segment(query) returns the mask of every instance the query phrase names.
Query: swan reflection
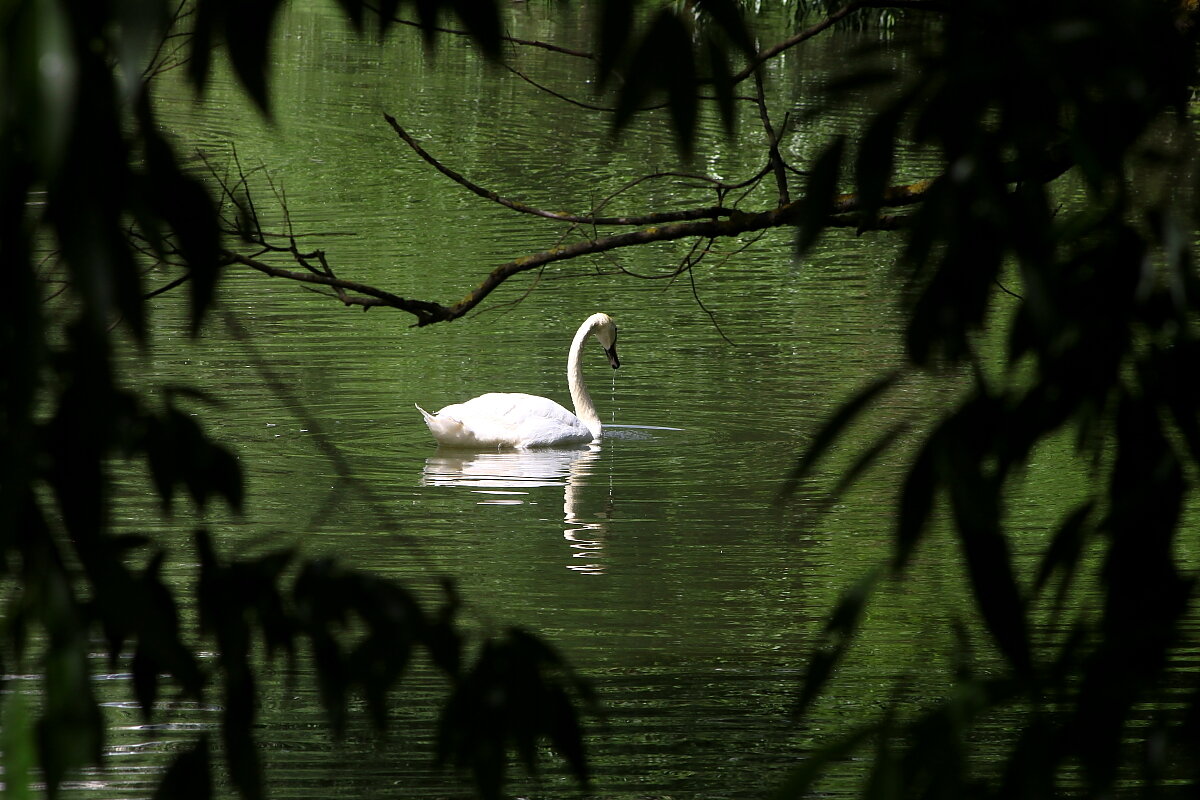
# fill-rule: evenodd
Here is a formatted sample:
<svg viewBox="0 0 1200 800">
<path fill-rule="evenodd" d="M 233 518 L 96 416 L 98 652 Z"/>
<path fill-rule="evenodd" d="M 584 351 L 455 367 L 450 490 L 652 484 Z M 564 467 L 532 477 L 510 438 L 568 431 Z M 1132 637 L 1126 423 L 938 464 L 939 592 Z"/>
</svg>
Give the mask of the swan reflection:
<svg viewBox="0 0 1200 800">
<path fill-rule="evenodd" d="M 583 498 L 582 488 L 587 485 L 601 453 L 599 445 L 591 444 L 584 448 L 473 452 L 444 450 L 426 459 L 420 485 L 462 487 L 484 497 L 477 502 L 482 505 L 511 505 L 524 503 L 531 489 L 563 486 L 563 507 L 564 537 L 572 550 L 569 570 L 584 574 L 604 574 L 605 568 L 597 559 L 602 558 L 608 513 L 602 515 L 579 508 Z"/>
</svg>

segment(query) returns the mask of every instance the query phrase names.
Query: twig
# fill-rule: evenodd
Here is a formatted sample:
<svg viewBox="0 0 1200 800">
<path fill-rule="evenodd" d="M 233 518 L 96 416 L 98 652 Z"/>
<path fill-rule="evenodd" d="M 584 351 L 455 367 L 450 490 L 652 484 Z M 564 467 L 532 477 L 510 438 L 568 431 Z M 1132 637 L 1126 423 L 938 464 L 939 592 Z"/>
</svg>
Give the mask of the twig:
<svg viewBox="0 0 1200 800">
<path fill-rule="evenodd" d="M 541 49 L 569 56 L 591 60 L 595 60 L 596 56 L 591 52 L 576 50 L 551 43 L 501 35 L 500 40 L 504 43 Z M 470 31 L 425 24 L 415 21 L 393 16 L 389 18 L 390 22 L 430 32 L 475 38 Z M 364 7 L 369 9 L 382 17 L 380 9 L 372 3 L 363 3 Z"/>
<path fill-rule="evenodd" d="M 729 237 L 791 224 L 799 217 L 801 201 L 795 201 L 785 206 L 758 213 L 737 212 L 727 219 L 680 222 L 612 235 L 567 246 L 554 248 L 513 260 L 496 268 L 473 290 L 452 307 L 437 307 L 446 314 L 445 321 L 456 319 L 474 307 L 509 277 L 554 262 L 631 246 L 696 237 Z M 929 189 L 931 181 L 922 181 L 910 185 L 891 187 L 882 194 L 884 207 L 917 203 Z M 835 197 L 831 211 L 834 215 L 851 213 L 859 207 L 857 195 L 847 194 Z"/>
<path fill-rule="evenodd" d="M 754 75 L 759 66 L 783 52 L 817 35 L 851 14 L 867 8 L 890 8 L 947 12 L 950 5 L 939 0 L 862 0 L 858 2 L 853 2 L 837 10 L 820 22 L 786 39 L 760 51 L 743 70 L 733 76 L 732 83 L 737 84 Z"/>
<path fill-rule="evenodd" d="M 767 139 L 769 152 L 769 161 L 775 176 L 779 197 L 779 206 L 787 205 L 790 201 L 790 197 L 784 161 L 780 152 L 778 139 L 769 117 L 761 68 L 754 71 L 756 91 L 756 103 Z"/>
<path fill-rule="evenodd" d="M 609 217 L 598 217 L 543 210 L 502 196 L 473 182 L 440 162 L 423 149 L 409 133 L 389 114 L 384 113 L 384 118 L 404 142 L 425 161 L 447 177 L 475 194 L 512 210 L 562 222 L 592 225 L 651 225 L 660 223 L 702 219 L 713 219 L 730 215 L 734 210 L 721 207 L 714 207 L 668 212 L 661 212 L 635 216 Z"/>
<path fill-rule="evenodd" d="M 693 269 L 688 269 L 688 275 L 693 297 L 698 306 L 709 318 L 714 328 L 725 342 L 730 345 L 736 347 L 736 343 L 726 334 L 717 320 L 715 314 L 705 305 L 700 296 Z"/>
<path fill-rule="evenodd" d="M 299 272 L 283 269 L 254 258 L 225 250 L 221 253 L 227 262 L 245 265 L 271 276 L 285 278 L 299 282 L 325 285 L 332 288 L 350 291 L 367 297 L 344 296 L 339 298 L 347 305 L 359 305 L 366 309 L 381 305 L 412 313 L 417 318 L 419 326 L 460 316 L 466 311 L 451 316 L 450 310 L 436 303 L 407 299 L 365 284 L 312 272 Z"/>
<path fill-rule="evenodd" d="M 165 293 L 176 288 L 191 279 L 191 273 L 187 272 L 162 286 L 156 289 L 142 295 L 142 300 L 147 300 Z"/>
</svg>

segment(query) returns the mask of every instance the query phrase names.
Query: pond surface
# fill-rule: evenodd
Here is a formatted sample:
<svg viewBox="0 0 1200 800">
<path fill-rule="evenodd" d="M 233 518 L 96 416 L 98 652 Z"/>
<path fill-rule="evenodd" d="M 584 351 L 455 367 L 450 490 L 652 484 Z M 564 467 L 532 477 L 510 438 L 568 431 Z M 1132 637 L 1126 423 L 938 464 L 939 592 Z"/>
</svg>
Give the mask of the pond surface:
<svg viewBox="0 0 1200 800">
<path fill-rule="evenodd" d="M 250 495 L 243 517 L 207 516 L 220 549 L 230 556 L 290 545 L 429 590 L 442 575 L 458 581 L 468 626 L 488 632 L 516 623 L 546 636 L 594 683 L 606 713 L 588 727 L 597 798 L 757 797 L 827 735 L 881 710 L 898 675 L 916 673 L 918 690 L 935 695 L 948 677 L 932 655 L 950 640 L 948 621 L 969 611 L 951 545 L 934 541 L 923 550 L 909 582 L 889 588 L 874 607 L 856 656 L 801 725 L 789 716 L 803 661 L 839 593 L 888 556 L 892 496 L 903 458 L 881 461 L 846 498 L 829 508 L 808 488 L 787 504 L 774 501 L 798 453 L 839 402 L 901 357 L 894 239 L 832 232 L 802 265 L 794 261 L 792 232 L 718 243 L 692 271 L 666 278 L 688 255 L 690 243 L 627 250 L 511 281 L 466 320 L 416 330 L 407 316 L 381 308 L 364 314 L 290 283 L 232 269 L 221 284 L 222 306 L 199 341 L 187 338 L 180 296 L 160 299 L 152 355 L 128 355 L 129 380 L 191 384 L 221 398 L 220 406 L 195 408 L 205 426 L 240 456 Z M 158 81 L 161 117 L 184 153 L 199 152 L 224 175 L 246 170 L 267 228 L 301 234 L 304 247 L 323 248 L 337 274 L 409 297 L 453 303 L 495 265 L 580 237 L 579 232 L 498 207 L 450 182 L 410 152 L 382 119 L 390 113 L 444 164 L 503 195 L 548 208 L 587 211 L 641 174 L 683 169 L 737 182 L 765 163 L 756 112 L 743 107 L 736 141 L 707 118 L 697 161 L 682 165 L 662 117 L 647 116 L 614 141 L 605 116 L 566 105 L 447 36 L 425 57 L 415 33 L 398 29 L 382 43 L 364 44 L 323 4 L 300 3 L 279 25 L 272 122 L 264 122 L 220 71 L 196 104 L 177 71 Z M 432 766 L 431 722 L 440 685 L 417 674 L 396 698 L 394 732 L 381 743 L 361 724 L 331 743 L 303 663 L 297 676 L 280 662 L 265 667 L 260 730 L 272 798 L 465 796 L 467 782 Z M 585 351 L 584 371 L 607 432 L 598 447 L 540 453 L 464 453 L 437 449 L 413 404 L 432 409 L 488 391 L 528 391 L 567 403 L 565 352 L 577 325 L 595 310 L 612 314 L 620 329 L 621 369 L 612 371 L 596 345 Z M 72 786 L 71 796 L 147 797 L 167 754 L 218 719 L 216 708 L 169 706 L 148 726 L 129 702 L 127 675 L 111 675 L 100 691 L 111 698 L 110 768 Z M 769 89 L 778 98 L 800 98 L 845 59 L 862 34 L 837 32 L 773 64 Z M 710 205 L 713 193 L 688 181 L 659 179 L 612 200 L 611 213 Z M 585 98 L 588 64 L 538 49 L 513 52 L 512 64 L 557 91 Z M 546 22 L 560 6 L 513 3 L 507 23 L 515 36 L 573 42 L 583 21 Z M 187 541 L 189 518 L 161 522 L 131 475 L 121 525 Z M 888 397 L 872 425 L 923 416 L 939 395 L 914 379 Z M 829 133 L 869 110 L 842 109 L 784 142 L 800 166 Z M 1035 466 L 1030 512 L 1057 509 L 1058 488 L 1079 474 Z M 513 784 L 521 797 L 577 795 L 552 758 L 542 776 Z M 744 207 L 769 208 L 774 190 L 766 184 Z M 780 100 L 772 110 L 779 118 L 804 109 Z M 175 562 L 171 574 L 188 582 L 193 565 Z M 831 790 L 853 787 L 854 769 Z"/>
</svg>

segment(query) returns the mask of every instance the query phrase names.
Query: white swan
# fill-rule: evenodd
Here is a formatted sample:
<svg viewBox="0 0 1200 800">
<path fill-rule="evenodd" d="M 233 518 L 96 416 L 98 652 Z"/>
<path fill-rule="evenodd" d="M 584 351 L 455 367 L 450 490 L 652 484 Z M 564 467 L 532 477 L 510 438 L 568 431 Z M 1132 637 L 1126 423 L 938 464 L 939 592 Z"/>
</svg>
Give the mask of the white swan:
<svg viewBox="0 0 1200 800">
<path fill-rule="evenodd" d="M 433 415 L 416 405 L 435 439 L 440 445 L 469 448 L 529 448 L 584 444 L 601 438 L 602 425 L 583 380 L 580 359 L 585 341 L 594 333 L 604 350 L 613 369 L 620 367 L 616 347 L 617 328 L 608 314 L 598 313 L 588 318 L 578 330 L 571 345 L 568 358 L 568 383 L 575 410 L 574 415 L 558 403 L 547 398 L 521 393 L 488 393 L 462 403 L 446 406 Z"/>
</svg>

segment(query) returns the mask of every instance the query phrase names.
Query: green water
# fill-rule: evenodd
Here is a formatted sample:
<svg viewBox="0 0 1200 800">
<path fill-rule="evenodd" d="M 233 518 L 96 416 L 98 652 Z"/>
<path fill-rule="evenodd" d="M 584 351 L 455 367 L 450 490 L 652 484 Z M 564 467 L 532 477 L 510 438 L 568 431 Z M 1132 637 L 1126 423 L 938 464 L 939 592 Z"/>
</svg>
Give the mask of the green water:
<svg viewBox="0 0 1200 800">
<path fill-rule="evenodd" d="M 851 392 L 901 358 L 894 239 L 833 232 L 803 265 L 794 263 L 792 232 L 718 243 L 690 276 L 666 277 L 688 253 L 689 242 L 560 265 L 503 286 L 471 318 L 420 330 L 398 312 L 352 310 L 294 284 L 231 268 L 221 286 L 221 307 L 198 342 L 187 338 L 182 296 L 158 300 L 153 354 L 130 353 L 124 368 L 131 382 L 192 384 L 222 399 L 220 406 L 195 408 L 208 429 L 237 453 L 248 478 L 248 504 L 240 519 L 212 510 L 205 519 L 224 553 L 238 554 L 291 545 L 427 589 L 442 574 L 458 580 L 468 625 L 484 632 L 517 622 L 548 637 L 596 684 L 606 715 L 588 724 L 597 798 L 756 797 L 825 736 L 882 709 L 897 675 L 916 673 L 919 690 L 933 697 L 949 680 L 934 654 L 950 641 L 949 620 L 968 612 L 953 546 L 936 540 L 922 550 L 907 583 L 884 590 L 851 661 L 809 718 L 797 725 L 789 716 L 804 656 L 839 593 L 887 557 L 893 494 L 903 455 L 880 462 L 842 502 L 823 510 L 811 486 L 783 507 L 772 503 L 784 476 L 823 419 Z M 360 43 L 325 4 L 300 4 L 279 25 L 272 120 L 265 123 L 220 71 L 196 104 L 178 71 L 159 79 L 160 114 L 183 153 L 201 152 L 220 171 L 248 170 L 267 229 L 303 233 L 302 246 L 324 249 L 337 274 L 405 296 L 453 303 L 495 265 L 578 237 L 580 233 L 490 204 L 444 179 L 398 140 L 381 115 L 389 112 L 443 162 L 498 193 L 546 208 L 584 211 L 645 172 L 684 169 L 738 181 L 764 163 L 756 113 L 743 108 L 736 142 L 707 119 L 697 163 L 680 164 L 663 118 L 649 117 L 614 141 L 605 116 L 567 106 L 447 37 L 429 57 L 406 29 L 373 46 Z M 302 663 L 265 665 L 259 736 L 274 798 L 463 796 L 467 783 L 432 766 L 431 721 L 439 686 L 417 674 L 396 698 L 394 733 L 382 744 L 361 724 L 331 743 Z M 565 351 L 579 322 L 603 309 L 619 324 L 622 367 L 614 373 L 595 346 L 585 356 L 585 373 L 608 433 L 592 450 L 544 454 L 450 454 L 437 450 L 412 404 L 434 409 L 490 390 L 531 392 L 566 402 Z M 165 704 L 151 725 L 129 704 L 128 676 L 114 673 L 101 681 L 111 720 L 109 768 L 73 784 L 72 796 L 146 797 L 168 754 L 219 718 L 215 708 Z M 773 64 L 769 88 L 779 98 L 798 98 L 843 61 L 862 35 L 842 31 Z M 521 50 L 511 63 L 558 91 L 585 98 L 588 64 L 539 50 Z M 612 214 L 713 203 L 711 192 L 664 178 L 613 200 Z M 186 542 L 193 522 L 185 513 L 165 524 L 142 498 L 138 475 L 123 477 L 120 526 Z M 941 399 L 928 383 L 914 379 L 889 396 L 858 444 L 897 419 L 919 420 Z M 551 25 L 541 3 L 513 3 L 507 22 L 515 36 L 573 41 L 579 19 Z M 836 128 L 853 126 L 865 108 L 841 110 L 785 143 L 799 164 Z M 519 796 L 570 797 L 575 788 L 549 759 L 541 779 L 516 781 Z M 1034 514 L 1081 480 L 1077 473 L 1047 467 L 1026 512 Z M 744 207 L 773 204 L 769 182 Z M 177 581 L 191 580 L 192 564 L 168 566 Z M 272 198 L 272 186 L 287 199 L 287 219 Z M 803 109 L 780 101 L 774 114 Z"/>
</svg>

